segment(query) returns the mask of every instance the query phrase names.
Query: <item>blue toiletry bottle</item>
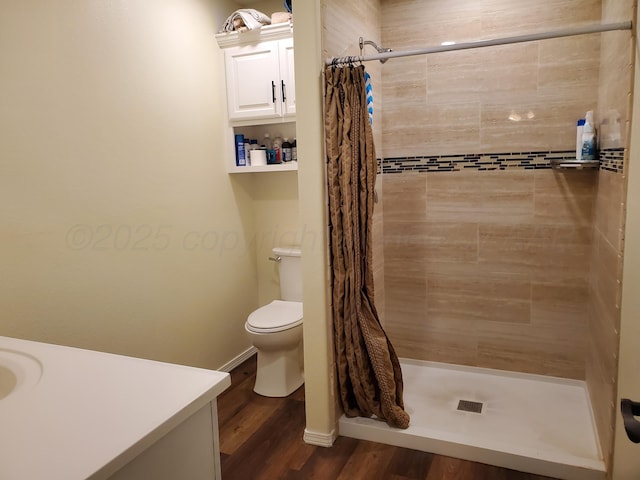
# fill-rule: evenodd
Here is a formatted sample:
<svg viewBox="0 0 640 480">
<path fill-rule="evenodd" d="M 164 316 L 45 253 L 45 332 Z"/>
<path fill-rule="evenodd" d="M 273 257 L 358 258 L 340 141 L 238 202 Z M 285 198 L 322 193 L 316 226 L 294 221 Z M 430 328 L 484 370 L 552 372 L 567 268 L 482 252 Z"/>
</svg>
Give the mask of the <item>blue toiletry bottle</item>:
<svg viewBox="0 0 640 480">
<path fill-rule="evenodd" d="M 244 134 L 236 134 L 235 137 L 236 162 L 236 166 L 246 166 L 246 156 L 244 140 Z"/>
</svg>

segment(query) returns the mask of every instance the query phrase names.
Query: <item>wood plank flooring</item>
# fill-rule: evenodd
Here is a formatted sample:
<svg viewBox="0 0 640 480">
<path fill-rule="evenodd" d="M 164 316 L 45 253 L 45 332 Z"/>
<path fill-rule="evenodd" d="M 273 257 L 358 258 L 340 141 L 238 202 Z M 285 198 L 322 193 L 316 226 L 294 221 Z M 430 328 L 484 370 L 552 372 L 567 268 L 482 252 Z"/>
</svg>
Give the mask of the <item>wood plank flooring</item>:
<svg viewBox="0 0 640 480">
<path fill-rule="evenodd" d="M 288 398 L 266 398 L 253 392 L 256 363 L 254 356 L 232 371 L 232 386 L 218 398 L 222 473 L 223 480 L 279 479 L 358 480 L 554 480 L 549 478 L 418 451 L 344 437 L 339 437 L 331 448 L 308 445 L 302 440 L 305 421 L 303 386 Z"/>
</svg>

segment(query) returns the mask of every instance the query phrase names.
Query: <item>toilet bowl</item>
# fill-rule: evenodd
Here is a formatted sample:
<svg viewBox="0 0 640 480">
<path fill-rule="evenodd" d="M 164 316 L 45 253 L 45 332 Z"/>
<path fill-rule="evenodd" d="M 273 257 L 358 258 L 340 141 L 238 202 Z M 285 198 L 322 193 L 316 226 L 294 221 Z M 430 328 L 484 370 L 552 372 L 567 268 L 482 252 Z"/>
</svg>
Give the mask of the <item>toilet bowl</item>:
<svg viewBox="0 0 640 480">
<path fill-rule="evenodd" d="M 303 323 L 302 292 L 302 277 L 300 257 L 300 249 L 295 247 L 281 248 L 273 248 L 274 256 L 269 259 L 277 262 L 280 278 L 281 300 L 275 300 L 268 304 L 259 308 L 250 314 L 245 324 L 246 332 L 257 351 L 257 366 L 254 390 L 258 394 L 269 397 L 287 397 L 304 383 L 304 375 L 302 359 L 302 328 Z"/>
<path fill-rule="evenodd" d="M 245 329 L 252 343 L 258 352 L 257 361 L 256 379 L 254 391 L 261 395 L 271 397 L 285 397 L 292 393 L 304 383 L 303 370 L 301 360 L 302 334 L 302 302 L 296 302 L 275 300 L 269 304 L 260 308 L 252 313 L 245 324 Z"/>
</svg>

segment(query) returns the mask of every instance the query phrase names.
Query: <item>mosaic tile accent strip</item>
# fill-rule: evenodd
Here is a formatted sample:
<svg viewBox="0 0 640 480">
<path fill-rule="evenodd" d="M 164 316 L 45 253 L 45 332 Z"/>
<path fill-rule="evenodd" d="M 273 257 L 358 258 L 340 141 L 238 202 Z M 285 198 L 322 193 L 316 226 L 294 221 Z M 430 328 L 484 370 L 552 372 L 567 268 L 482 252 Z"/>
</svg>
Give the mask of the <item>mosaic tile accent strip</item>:
<svg viewBox="0 0 640 480">
<path fill-rule="evenodd" d="M 624 164 L 625 148 L 613 148 L 611 149 L 604 149 L 600 151 L 600 167 L 601 169 L 617 173 L 623 173 L 624 168 Z"/>
<path fill-rule="evenodd" d="M 498 153 L 420 156 L 410 157 L 392 157 L 379 160 L 379 169 L 381 164 L 382 173 L 398 173 L 415 171 L 420 172 L 445 172 L 460 171 L 472 169 L 477 171 L 523 169 L 527 170 L 540 169 L 551 169 L 551 160 L 575 160 L 575 150 L 563 151 L 514 152 Z M 622 173 L 624 154 L 624 148 L 619 149 L 608 149 L 600 151 L 601 161 L 600 168 L 611 171 Z"/>
<path fill-rule="evenodd" d="M 471 169 L 480 171 L 489 170 L 524 169 L 551 169 L 551 160 L 575 160 L 575 151 L 565 151 L 517 152 L 475 154 L 443 155 L 388 158 L 382 159 L 382 173 L 400 173 L 408 171 L 429 172 L 446 172 L 467 170 Z"/>
</svg>

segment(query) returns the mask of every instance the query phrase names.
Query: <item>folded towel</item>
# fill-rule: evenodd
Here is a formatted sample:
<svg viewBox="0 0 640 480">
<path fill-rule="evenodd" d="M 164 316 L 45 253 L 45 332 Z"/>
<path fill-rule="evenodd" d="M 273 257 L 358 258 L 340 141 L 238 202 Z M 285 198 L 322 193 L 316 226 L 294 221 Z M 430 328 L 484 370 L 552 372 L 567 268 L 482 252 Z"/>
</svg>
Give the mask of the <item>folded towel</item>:
<svg viewBox="0 0 640 480">
<path fill-rule="evenodd" d="M 290 21 L 292 17 L 292 14 L 287 12 L 274 12 L 271 16 L 271 22 L 272 24 L 283 23 Z"/>
<path fill-rule="evenodd" d="M 267 25 L 271 23 L 271 21 L 269 17 L 263 13 L 254 9 L 241 9 L 236 11 L 228 17 L 223 26 L 220 33 L 226 32 L 250 30 L 259 28 L 263 25 Z"/>
</svg>

